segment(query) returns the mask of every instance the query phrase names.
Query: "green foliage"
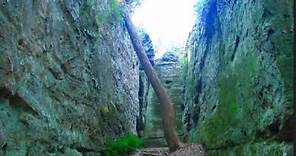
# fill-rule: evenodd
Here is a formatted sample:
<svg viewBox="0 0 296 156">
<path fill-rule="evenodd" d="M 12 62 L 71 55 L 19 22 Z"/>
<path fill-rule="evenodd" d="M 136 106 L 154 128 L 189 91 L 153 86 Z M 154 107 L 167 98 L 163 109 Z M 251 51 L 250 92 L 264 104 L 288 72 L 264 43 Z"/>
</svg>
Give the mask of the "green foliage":
<svg viewBox="0 0 296 156">
<path fill-rule="evenodd" d="M 107 145 L 107 147 L 103 153 L 106 156 L 121 156 L 130 152 L 135 151 L 135 150 L 143 147 L 144 146 L 144 142 L 143 139 L 137 137 L 137 136 L 130 134 L 128 134 L 112 141 L 112 142 Z"/>
</svg>

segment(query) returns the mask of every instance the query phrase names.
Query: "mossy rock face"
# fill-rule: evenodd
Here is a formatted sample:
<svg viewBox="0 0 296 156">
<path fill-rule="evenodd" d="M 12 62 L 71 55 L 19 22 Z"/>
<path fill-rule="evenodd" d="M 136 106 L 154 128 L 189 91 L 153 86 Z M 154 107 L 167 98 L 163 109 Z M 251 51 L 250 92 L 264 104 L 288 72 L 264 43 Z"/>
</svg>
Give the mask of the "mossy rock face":
<svg viewBox="0 0 296 156">
<path fill-rule="evenodd" d="M 250 103 L 254 103 L 254 97 L 252 97 L 256 95 L 249 91 L 254 88 L 253 79 L 256 75 L 258 71 L 258 62 L 254 56 L 241 56 L 240 60 L 238 65 L 225 67 L 225 71 L 219 76 L 218 88 L 219 86 L 218 94 L 218 98 L 219 102 L 217 106 L 213 107 L 213 111 L 206 120 L 202 122 L 202 128 L 197 132 L 198 136 L 197 137 L 210 148 L 218 146 L 236 143 L 249 140 L 250 138 L 246 137 L 252 135 L 253 131 L 246 126 L 256 126 L 255 123 L 249 123 L 252 119 L 249 113 L 252 111 L 250 107 Z M 243 95 L 244 99 L 240 99 Z"/>
<path fill-rule="evenodd" d="M 1 2 L 0 24 L 1 28 L 0 33 L 0 129 L 0 147 L 5 146 L 5 150 L 1 151 L 1 155 L 28 155 L 32 156 L 43 155 L 80 155 L 82 150 L 84 155 L 98 153 L 105 145 L 109 141 L 127 132 L 136 132 L 136 118 L 139 114 L 138 102 L 139 74 L 136 57 L 129 37 L 120 20 L 120 9 L 116 0 L 79 0 L 45 1 L 28 0 L 24 1 L 12 0 Z"/>
<path fill-rule="evenodd" d="M 81 153 L 76 150 L 68 148 L 66 148 L 64 152 L 65 156 L 83 156 L 82 153 Z"/>
<path fill-rule="evenodd" d="M 251 156 L 255 155 L 268 156 L 278 156 L 280 155 L 291 156 L 293 155 L 292 150 L 293 152 L 293 148 L 291 144 L 282 143 L 274 142 L 256 142 L 258 143 L 244 144 L 240 145 L 232 147 L 233 148 L 227 148 L 219 150 L 212 150 L 208 152 L 208 155 L 211 156 L 233 156 L 242 155 Z"/>
<path fill-rule="evenodd" d="M 292 59 L 292 0 L 285 0 L 280 2 L 268 1 L 253 1 L 247 2 L 216 0 L 211 0 L 201 5 L 203 5 L 194 30 L 189 37 L 187 49 L 189 61 L 188 61 L 185 85 L 185 96 L 184 123 L 188 131 L 189 139 L 193 142 L 203 143 L 210 151 L 216 149 L 228 149 L 226 150 L 221 150 L 221 155 L 231 155 L 230 151 L 236 151 L 233 155 L 240 155 L 239 149 L 243 155 L 258 155 L 272 153 L 271 147 L 280 147 L 289 151 L 291 137 L 286 132 L 288 129 L 285 122 L 291 118 L 292 110 L 292 96 L 293 92 L 292 85 L 293 66 Z M 262 146 L 262 148 L 266 148 L 267 152 L 261 152 L 257 145 L 261 147 L 261 142 L 268 141 L 273 140 L 271 145 Z M 243 153 L 249 148 L 254 149 L 258 153 Z M 282 155 L 284 150 L 278 150 Z"/>
</svg>

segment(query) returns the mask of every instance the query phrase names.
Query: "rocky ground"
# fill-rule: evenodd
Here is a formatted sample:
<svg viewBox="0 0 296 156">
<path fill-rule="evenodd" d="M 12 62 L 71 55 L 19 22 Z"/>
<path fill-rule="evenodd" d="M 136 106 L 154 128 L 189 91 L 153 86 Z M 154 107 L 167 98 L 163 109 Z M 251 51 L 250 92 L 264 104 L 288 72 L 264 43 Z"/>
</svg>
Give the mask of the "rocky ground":
<svg viewBox="0 0 296 156">
<path fill-rule="evenodd" d="M 172 153 L 169 153 L 169 149 L 166 147 L 152 148 L 148 148 L 142 149 L 128 156 L 207 156 L 207 154 L 205 150 L 201 145 L 197 144 L 189 144 L 191 145 L 187 145 Z"/>
</svg>

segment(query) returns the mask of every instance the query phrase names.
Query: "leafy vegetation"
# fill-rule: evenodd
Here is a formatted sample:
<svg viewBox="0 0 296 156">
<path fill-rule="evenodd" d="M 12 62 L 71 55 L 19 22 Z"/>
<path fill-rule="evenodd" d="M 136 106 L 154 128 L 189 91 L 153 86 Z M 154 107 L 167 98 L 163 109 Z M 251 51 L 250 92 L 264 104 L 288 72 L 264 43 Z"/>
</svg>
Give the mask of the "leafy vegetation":
<svg viewBox="0 0 296 156">
<path fill-rule="evenodd" d="M 137 149 L 142 148 L 144 145 L 144 140 L 132 134 L 128 134 L 126 135 L 121 137 L 112 141 L 112 142 L 108 144 L 105 150 L 106 151 L 103 151 L 104 156 L 123 156 L 123 155 L 131 152 L 136 150 Z"/>
</svg>

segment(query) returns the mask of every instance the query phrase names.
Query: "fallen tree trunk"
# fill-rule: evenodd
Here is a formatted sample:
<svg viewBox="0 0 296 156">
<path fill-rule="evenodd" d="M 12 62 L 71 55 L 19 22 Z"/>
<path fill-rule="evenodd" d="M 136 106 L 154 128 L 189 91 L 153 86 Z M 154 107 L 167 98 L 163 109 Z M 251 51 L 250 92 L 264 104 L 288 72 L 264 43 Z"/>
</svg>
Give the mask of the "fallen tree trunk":
<svg viewBox="0 0 296 156">
<path fill-rule="evenodd" d="M 159 99 L 161 105 L 164 134 L 167 143 L 169 147 L 170 151 L 174 151 L 178 149 L 180 146 L 180 141 L 178 137 L 177 133 L 175 129 L 176 128 L 175 117 L 175 111 L 173 107 L 172 103 L 168 95 L 166 90 L 157 76 L 147 56 L 146 55 L 145 51 L 139 38 L 136 30 L 126 10 L 122 4 L 123 11 L 123 15 L 126 26 L 132 42 L 135 51 L 142 65 L 150 83 Z"/>
</svg>

